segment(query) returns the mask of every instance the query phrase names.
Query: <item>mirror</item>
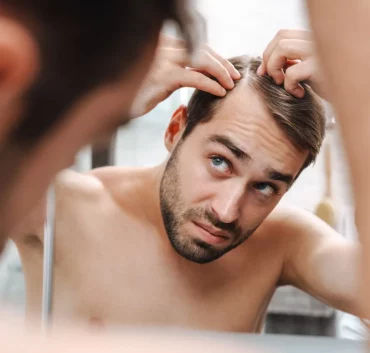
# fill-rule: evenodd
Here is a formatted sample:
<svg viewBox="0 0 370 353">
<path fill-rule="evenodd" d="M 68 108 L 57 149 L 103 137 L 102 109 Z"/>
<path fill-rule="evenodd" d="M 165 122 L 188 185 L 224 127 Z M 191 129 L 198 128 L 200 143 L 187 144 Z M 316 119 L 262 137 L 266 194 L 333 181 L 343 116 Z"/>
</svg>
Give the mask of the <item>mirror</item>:
<svg viewBox="0 0 370 353">
<path fill-rule="evenodd" d="M 65 267 L 57 277 L 58 285 L 66 280 L 66 297 L 63 299 L 63 292 L 57 293 L 56 300 L 66 300 L 57 306 L 58 315 L 63 313 L 77 320 L 82 318 L 74 310 L 85 312 L 85 308 L 80 306 L 90 292 L 91 306 L 95 308 L 87 314 L 88 324 L 98 328 L 104 327 L 110 319 L 114 325 L 122 323 L 120 316 L 123 312 L 129 323 L 183 325 L 197 329 L 232 330 L 233 324 L 237 331 L 243 331 L 240 316 L 246 315 L 245 321 L 249 323 L 248 315 L 261 316 L 255 327 L 248 323 L 246 331 L 256 331 L 260 328 L 263 333 L 335 337 L 362 340 L 366 331 L 361 320 L 327 305 L 302 290 L 289 286 L 282 286 L 273 291 L 264 287 L 263 279 L 253 278 L 244 289 L 242 282 L 231 283 L 236 273 L 242 268 L 220 268 L 219 277 L 215 268 L 201 281 L 196 277 L 187 273 L 187 284 L 179 281 L 178 288 L 172 284 L 173 295 L 165 295 L 168 273 L 154 261 L 147 248 L 159 251 L 155 240 L 150 237 L 133 246 L 134 237 L 129 234 L 127 240 L 121 240 L 127 230 L 122 221 L 117 220 L 119 208 L 112 211 L 115 216 L 107 215 L 112 206 L 109 193 L 105 195 L 106 200 L 102 200 L 98 190 L 106 185 L 86 180 L 97 193 L 78 200 L 82 212 L 63 210 L 56 216 L 71 218 L 66 229 L 84 235 L 69 242 L 70 250 L 57 260 L 57 266 Z M 222 2 L 203 0 L 197 2 L 198 9 L 207 21 L 209 46 L 226 57 L 244 54 L 259 55 L 280 28 L 309 28 L 303 1 L 286 0 L 283 6 L 274 0 L 254 2 L 234 0 L 227 9 Z M 188 104 L 192 89 L 183 89 L 176 92 L 149 114 L 132 122 L 118 131 L 108 148 L 104 150 L 85 149 L 78 157 L 75 170 L 81 172 L 108 165 L 138 167 L 151 167 L 163 162 L 168 153 L 162 140 L 170 118 L 179 104 Z M 315 164 L 305 169 L 281 202 L 285 205 L 293 205 L 314 214 L 325 193 L 325 189 L 329 183 L 335 208 L 335 220 L 330 226 L 347 239 L 356 239 L 353 203 L 349 183 L 346 161 L 336 125 L 331 124 L 323 144 L 323 150 L 330 148 L 330 179 L 327 183 L 327 153 L 320 153 Z M 13 242 L 9 243 L 0 264 L 0 296 L 2 303 L 19 312 L 25 312 L 25 292 L 24 277 L 18 251 Z M 191 292 L 190 300 L 199 303 L 194 307 L 185 309 L 188 320 L 171 315 L 171 308 L 179 307 L 185 291 Z M 133 177 L 132 188 L 115 193 L 117 205 L 126 205 L 125 194 L 129 197 L 144 200 L 146 195 L 134 192 L 137 179 Z M 39 261 L 40 245 L 32 238 L 19 249 L 25 252 L 25 246 L 31 247 L 33 252 L 25 261 Z M 238 293 L 239 287 L 255 299 L 246 299 L 247 304 L 233 305 L 235 297 L 227 291 Z M 150 318 L 141 319 L 129 303 L 146 303 Z M 128 266 L 138 266 L 141 257 L 150 261 L 146 269 L 132 275 Z M 131 213 L 139 212 L 139 205 L 135 200 L 127 218 L 135 224 L 137 233 L 142 225 L 137 224 Z M 168 263 L 164 260 L 163 266 L 175 267 L 181 279 L 182 261 Z M 29 287 L 32 292 L 32 305 L 38 309 L 37 297 L 40 288 Z M 145 301 L 145 295 L 167 298 L 150 307 L 150 300 Z M 72 189 L 86 186 L 82 179 L 68 185 Z M 107 242 L 112 241 L 110 237 L 117 238 L 117 246 L 106 247 Z M 258 269 L 251 267 L 244 269 L 247 277 Z M 134 256 L 130 246 L 140 247 L 140 251 Z M 94 203 L 104 205 L 101 211 L 94 209 Z M 256 314 L 255 309 L 256 304 L 265 309 Z M 221 299 L 226 297 L 231 301 L 223 306 Z M 328 108 L 327 119 L 331 121 L 333 116 Z M 56 226 L 65 227 L 65 221 L 59 221 Z M 138 294 L 132 289 L 136 284 L 140 289 Z M 70 205 L 75 207 L 72 190 Z M 196 272 L 196 265 L 185 270 Z M 109 233 L 110 226 L 116 230 L 114 234 Z M 108 314 L 104 316 L 105 306 L 109 307 Z M 86 228 L 81 230 L 81 223 L 85 222 Z M 152 288 L 142 285 L 151 282 Z M 153 279 L 151 270 L 159 278 Z M 81 277 L 71 276 L 80 272 Z M 123 301 L 122 293 L 128 296 Z M 112 309 L 112 304 L 117 305 L 117 309 Z M 156 191 L 154 186 L 148 193 Z M 262 263 L 266 266 L 268 257 Z M 221 315 L 223 309 L 227 314 Z"/>
</svg>

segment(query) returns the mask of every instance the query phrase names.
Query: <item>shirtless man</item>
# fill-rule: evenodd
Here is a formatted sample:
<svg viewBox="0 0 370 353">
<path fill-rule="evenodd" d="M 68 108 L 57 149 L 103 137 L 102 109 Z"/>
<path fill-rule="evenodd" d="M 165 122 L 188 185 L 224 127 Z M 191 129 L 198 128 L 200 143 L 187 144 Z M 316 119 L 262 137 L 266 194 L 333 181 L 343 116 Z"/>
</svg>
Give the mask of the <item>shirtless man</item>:
<svg viewBox="0 0 370 353">
<path fill-rule="evenodd" d="M 176 110 L 166 131 L 165 144 L 170 153 L 169 159 L 157 167 L 136 169 L 113 167 L 97 169 L 83 175 L 68 171 L 59 175 L 57 187 L 57 207 L 54 321 L 68 320 L 101 326 L 120 325 L 165 325 L 199 329 L 252 332 L 260 331 L 268 304 L 277 286 L 291 284 L 335 307 L 356 314 L 358 309 L 355 299 L 357 245 L 345 240 L 327 225 L 309 213 L 290 208 L 274 208 L 302 170 L 315 159 L 324 136 L 324 112 L 318 97 L 306 86 L 306 96 L 300 99 L 293 97 L 267 77 L 256 75 L 260 60 L 240 57 L 232 61 L 243 77 L 224 100 L 203 92 L 196 92 L 187 107 L 181 106 Z M 30 219 L 12 236 L 20 252 L 26 277 L 28 313 L 40 313 L 44 204 L 41 204 Z M 315 78 L 316 66 L 310 65 L 306 78 Z"/>
<path fill-rule="evenodd" d="M 2 0 L 0 6 L 0 113 L 0 254 L 8 233 L 30 210 L 43 194 L 56 173 L 71 164 L 77 151 L 85 145 L 113 132 L 118 125 L 133 117 L 130 111 L 133 99 L 152 63 L 160 30 L 165 20 L 171 20 L 178 24 L 186 38 L 192 37 L 193 30 L 186 0 L 110 0 L 105 2 L 65 1 L 42 1 Z M 148 335 L 143 332 L 121 332 L 119 337 L 93 337 L 83 332 L 66 330 L 54 332 L 50 339 L 40 335 L 39 325 L 32 325 L 36 332 L 30 335 L 24 335 L 19 325 L 12 326 L 14 316 L 6 316 L 0 308 L 0 349 L 1 353 L 32 352 L 113 352 L 130 351 L 173 352 L 174 348 L 166 334 Z M 190 86 L 199 84 L 205 89 L 221 95 L 225 92 L 221 85 L 196 72 L 185 73 L 180 69 L 194 64 L 184 50 L 180 50 L 177 57 L 180 63 L 177 67 L 183 78 L 175 83 Z M 205 347 L 217 351 L 210 341 L 173 334 L 184 351 L 205 351 Z M 225 78 L 225 69 L 213 55 L 208 54 L 208 58 L 197 59 Z M 171 77 L 167 77 L 166 83 L 166 95 L 171 93 Z M 217 346 L 222 347 L 222 342 L 217 342 Z"/>
</svg>

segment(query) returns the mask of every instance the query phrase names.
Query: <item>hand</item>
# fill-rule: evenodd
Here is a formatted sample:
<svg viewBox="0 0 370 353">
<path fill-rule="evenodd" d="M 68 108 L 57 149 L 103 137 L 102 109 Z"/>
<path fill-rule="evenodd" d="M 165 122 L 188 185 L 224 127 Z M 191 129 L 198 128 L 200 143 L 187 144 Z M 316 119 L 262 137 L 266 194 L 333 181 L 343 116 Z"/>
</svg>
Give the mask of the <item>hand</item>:
<svg viewBox="0 0 370 353">
<path fill-rule="evenodd" d="M 260 75 L 268 74 L 279 85 L 284 83 L 285 90 L 291 94 L 299 98 L 303 97 L 305 92 L 303 88 L 300 84 L 301 81 L 306 81 L 318 95 L 325 99 L 328 99 L 328 94 L 325 85 L 325 80 L 321 69 L 314 54 L 314 45 L 309 31 L 305 30 L 280 30 L 266 48 L 263 55 L 263 61 L 257 72 Z"/>
<path fill-rule="evenodd" d="M 172 94 L 176 90 L 183 87 L 189 87 L 199 89 L 218 96 L 223 96 L 227 93 L 225 89 L 231 90 L 234 86 L 233 80 L 240 79 L 240 74 L 229 61 L 225 59 L 213 51 L 209 46 L 205 45 L 200 49 L 196 51 L 192 57 L 189 56 L 183 41 L 170 37 L 161 35 L 155 58 L 151 69 L 138 93 L 134 102 L 131 108 L 131 112 L 134 117 L 140 116 L 149 112 Z M 218 82 L 212 80 L 209 76 L 216 78 Z"/>
</svg>

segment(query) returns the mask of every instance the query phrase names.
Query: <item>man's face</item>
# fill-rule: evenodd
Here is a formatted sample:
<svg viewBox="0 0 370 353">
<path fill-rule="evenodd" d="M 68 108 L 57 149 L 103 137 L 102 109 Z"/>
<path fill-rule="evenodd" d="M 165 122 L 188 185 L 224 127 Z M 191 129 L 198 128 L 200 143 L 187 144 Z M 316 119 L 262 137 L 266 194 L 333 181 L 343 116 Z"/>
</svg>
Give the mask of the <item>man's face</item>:
<svg viewBox="0 0 370 353">
<path fill-rule="evenodd" d="M 167 233 L 173 246 L 178 253 L 189 260 L 200 263 L 206 263 L 214 260 L 241 244 L 252 234 L 275 207 L 300 171 L 308 153 L 300 151 L 292 144 L 268 112 L 261 98 L 249 87 L 244 82 L 223 101 L 209 122 L 197 125 L 193 131 L 176 145 L 168 162 L 162 180 L 160 192 L 162 214 Z"/>
<path fill-rule="evenodd" d="M 66 111 L 59 124 L 50 130 L 35 146 L 31 151 L 27 151 L 21 160 L 11 159 L 5 160 L 1 166 L 4 170 L 13 165 L 17 170 L 11 177 L 12 181 L 6 184 L 6 196 L 3 191 L 0 206 L 0 247 L 2 235 L 9 233 L 19 221 L 25 217 L 45 193 L 48 186 L 57 172 L 72 165 L 77 152 L 86 145 L 106 137 L 107 141 L 116 128 L 127 119 L 132 102 L 141 83 L 150 66 L 156 45 L 155 38 L 143 48 L 134 65 L 125 73 L 124 77 L 118 77 L 115 82 L 102 85 L 83 93 Z M 18 113 L 20 117 L 26 113 L 26 107 Z M 54 88 L 58 82 L 53 82 Z M 18 103 L 22 105 L 21 98 Z M 0 114 L 2 105 L 0 103 Z M 6 137 L 2 136 L 4 142 Z M 49 97 L 45 97 L 46 102 Z"/>
</svg>

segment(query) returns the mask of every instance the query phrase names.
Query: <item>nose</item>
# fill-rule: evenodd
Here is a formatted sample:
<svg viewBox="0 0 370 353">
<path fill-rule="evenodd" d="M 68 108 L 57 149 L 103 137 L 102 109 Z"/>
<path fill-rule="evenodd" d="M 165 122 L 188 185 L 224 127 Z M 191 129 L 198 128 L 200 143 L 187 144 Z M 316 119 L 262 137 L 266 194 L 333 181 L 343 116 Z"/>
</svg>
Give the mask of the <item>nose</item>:
<svg viewBox="0 0 370 353">
<path fill-rule="evenodd" d="M 240 215 L 241 203 L 243 199 L 244 193 L 244 188 L 237 186 L 239 187 L 227 188 L 220 188 L 212 202 L 212 209 L 215 214 L 221 222 L 226 223 L 231 223 L 238 219 Z"/>
</svg>

